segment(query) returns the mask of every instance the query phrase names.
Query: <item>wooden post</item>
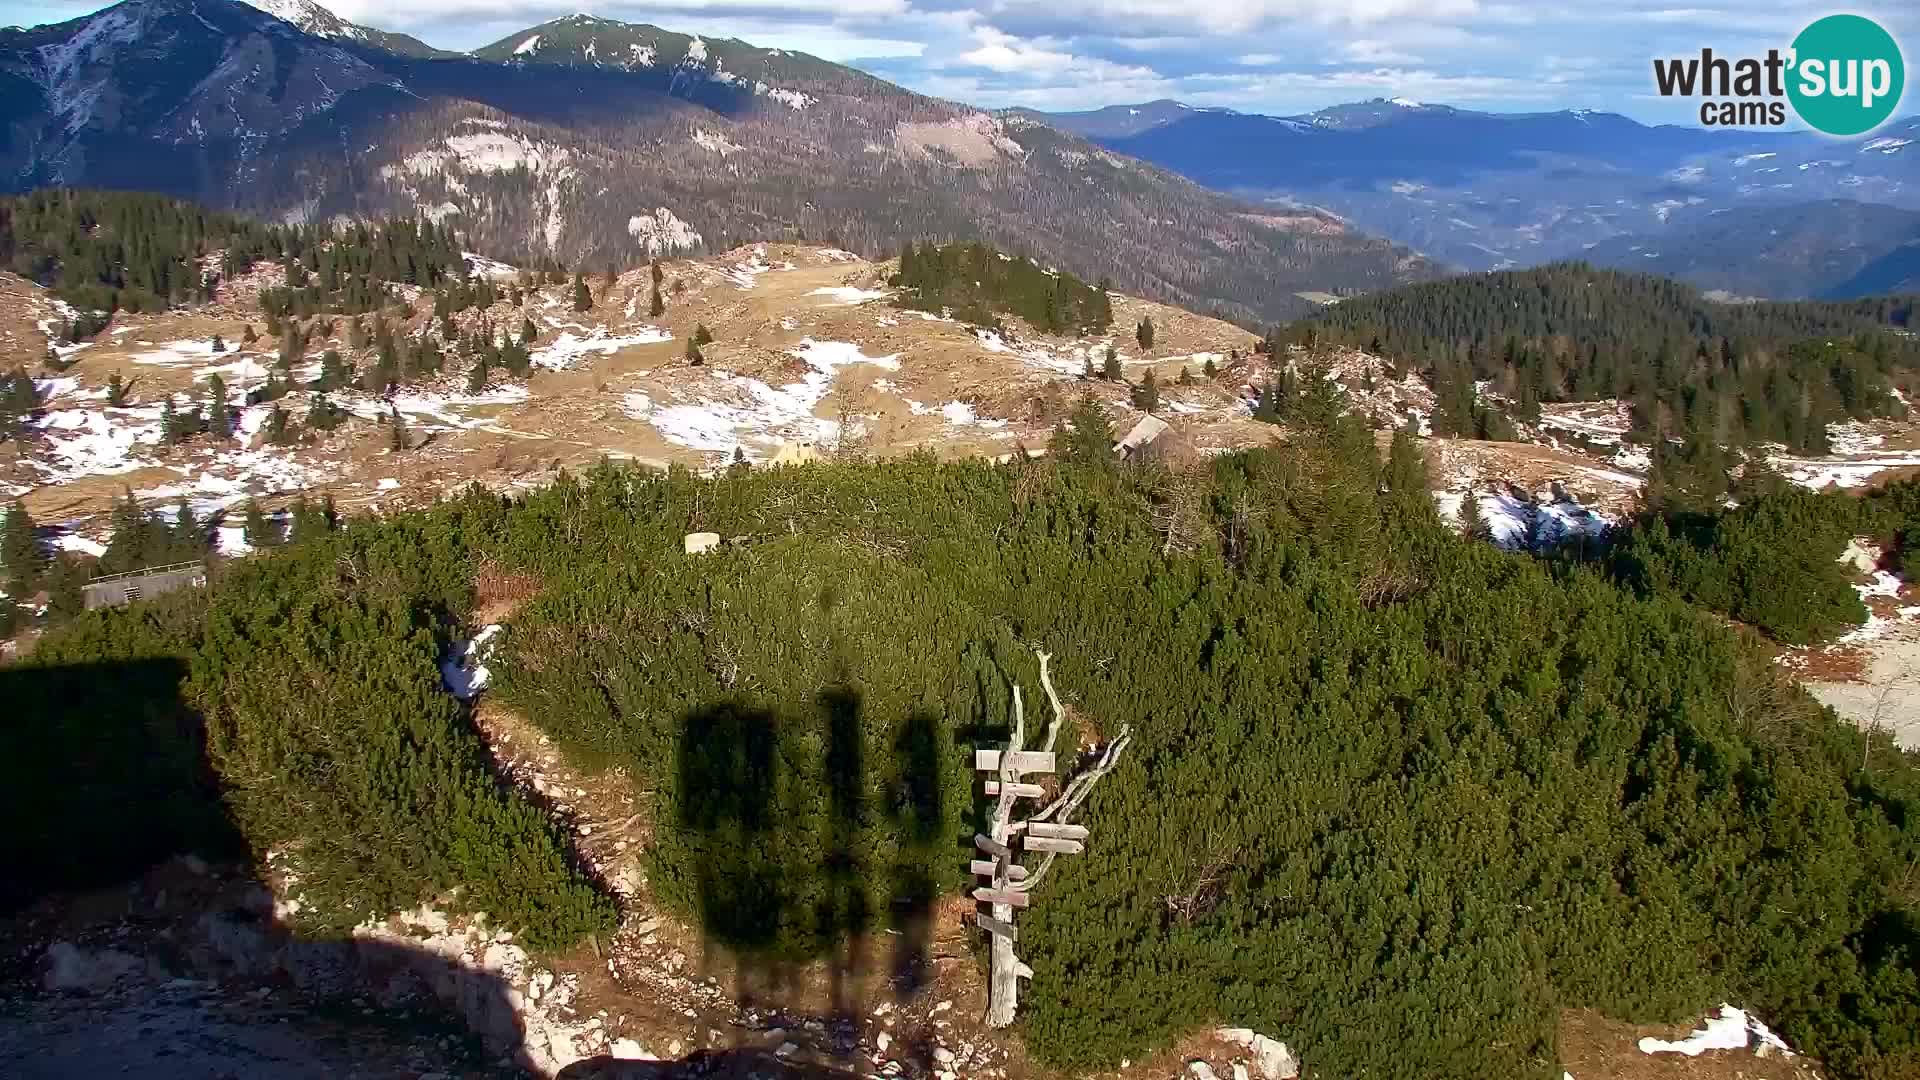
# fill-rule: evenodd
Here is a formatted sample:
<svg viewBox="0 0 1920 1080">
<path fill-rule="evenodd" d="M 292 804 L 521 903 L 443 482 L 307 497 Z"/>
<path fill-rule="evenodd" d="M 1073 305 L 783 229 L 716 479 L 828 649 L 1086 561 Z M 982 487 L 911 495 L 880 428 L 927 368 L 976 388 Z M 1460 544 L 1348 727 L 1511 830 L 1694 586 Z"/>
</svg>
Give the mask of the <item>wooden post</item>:
<svg viewBox="0 0 1920 1080">
<path fill-rule="evenodd" d="M 990 859 L 971 860 L 970 869 L 991 883 L 972 892 L 978 902 L 990 905 L 991 914 L 976 915 L 977 924 L 991 935 L 988 1025 L 997 1028 L 1010 1026 L 1017 1012 L 1020 978 L 1033 978 L 1033 970 L 1015 956 L 1014 910 L 1030 905 L 1030 892 L 1059 854 L 1081 854 L 1089 830 L 1067 822 L 1098 780 L 1114 767 L 1131 734 L 1124 726 L 1093 767 L 1077 776 L 1056 799 L 1025 821 L 1013 821 L 1016 800 L 1045 798 L 1046 788 L 1021 780 L 1024 774 L 1052 774 L 1055 770 L 1054 746 L 1064 717 L 1064 709 L 1050 679 L 1049 655 L 1037 650 L 1041 682 L 1054 712 L 1041 748 L 1025 750 L 1025 720 L 1021 687 L 1014 685 L 1012 735 L 1006 750 L 975 750 L 975 769 L 992 777 L 984 782 L 985 795 L 996 798 L 989 835 L 975 835 L 975 847 Z M 1025 852 L 1045 852 L 1045 860 L 1036 868 L 1014 864 L 1015 845 Z"/>
</svg>

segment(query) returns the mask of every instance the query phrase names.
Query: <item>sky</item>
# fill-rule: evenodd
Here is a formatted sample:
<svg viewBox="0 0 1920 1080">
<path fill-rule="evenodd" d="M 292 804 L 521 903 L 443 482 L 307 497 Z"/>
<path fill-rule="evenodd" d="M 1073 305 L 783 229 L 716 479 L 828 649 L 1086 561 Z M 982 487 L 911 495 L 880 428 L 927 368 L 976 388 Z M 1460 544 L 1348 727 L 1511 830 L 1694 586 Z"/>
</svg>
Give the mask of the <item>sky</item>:
<svg viewBox="0 0 1920 1080">
<path fill-rule="evenodd" d="M 801 51 L 858 67 L 917 91 L 981 106 L 1074 110 L 1171 98 L 1191 104 L 1286 115 L 1347 101 L 1391 96 L 1500 112 L 1587 108 L 1620 112 L 1647 122 L 1690 122 L 1698 106 L 1661 100 L 1653 91 L 1650 62 L 1656 57 L 1696 55 L 1703 46 L 1723 55 L 1756 55 L 1788 45 L 1799 29 L 1820 16 L 1845 10 L 1875 18 L 1900 41 L 1910 63 L 1920 56 L 1920 2 L 1894 0 L 1840 9 L 1779 0 L 1347 0 L 668 0 L 660 4 L 605 0 L 586 9 L 592 15 Z M 580 11 L 580 0 L 336 0 L 325 5 L 350 21 L 411 34 L 443 49 L 475 48 L 544 20 Z M 0 22 L 28 25 L 74 17 L 106 5 L 68 0 L 0 0 Z M 1900 114 L 1920 112 L 1920 90 L 1906 95 Z"/>
</svg>

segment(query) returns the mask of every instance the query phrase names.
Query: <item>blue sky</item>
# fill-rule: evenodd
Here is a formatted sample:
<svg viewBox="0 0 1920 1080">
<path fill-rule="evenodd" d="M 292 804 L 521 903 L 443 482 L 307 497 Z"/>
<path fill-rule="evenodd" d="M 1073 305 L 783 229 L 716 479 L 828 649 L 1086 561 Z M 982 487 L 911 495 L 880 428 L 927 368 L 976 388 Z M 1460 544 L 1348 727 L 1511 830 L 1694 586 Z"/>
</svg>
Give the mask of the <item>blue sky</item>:
<svg viewBox="0 0 1920 1080">
<path fill-rule="evenodd" d="M 1787 45 L 1800 27 L 1822 15 L 1845 9 L 1876 18 L 1901 41 L 1910 61 L 1920 56 L 1920 5 L 1907 0 L 1844 9 L 1773 0 L 1614 0 L 1578 3 L 1539 0 L 1027 0 L 674 0 L 648 5 L 611 0 L 588 9 L 590 14 L 805 51 L 854 65 L 920 91 L 988 107 L 1084 108 L 1162 98 L 1269 113 L 1296 113 L 1343 101 L 1396 96 L 1501 111 L 1590 107 L 1621 112 L 1646 121 L 1688 122 L 1694 107 L 1662 102 L 1652 93 L 1650 60 L 1709 47 L 1739 56 Z M 578 0 L 340 0 L 326 5 L 345 19 L 410 33 L 444 49 L 474 48 L 534 23 L 580 10 Z M 73 17 L 105 5 L 65 0 L 0 0 L 0 23 L 32 24 Z M 1920 112 L 1920 93 L 1908 94 L 1900 113 Z"/>
</svg>

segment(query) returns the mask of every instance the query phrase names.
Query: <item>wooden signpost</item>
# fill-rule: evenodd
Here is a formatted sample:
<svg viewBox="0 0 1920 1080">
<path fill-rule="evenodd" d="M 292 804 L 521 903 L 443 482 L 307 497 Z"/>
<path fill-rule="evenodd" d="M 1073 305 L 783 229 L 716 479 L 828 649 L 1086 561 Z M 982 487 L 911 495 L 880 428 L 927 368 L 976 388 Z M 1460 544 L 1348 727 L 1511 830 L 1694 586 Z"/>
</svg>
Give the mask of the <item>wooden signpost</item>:
<svg viewBox="0 0 1920 1080">
<path fill-rule="evenodd" d="M 991 1027 L 1008 1027 L 1016 1016 L 1020 978 L 1033 978 L 1032 968 L 1016 959 L 1014 909 L 1029 907 L 1031 889 L 1040 882 L 1056 856 L 1083 853 L 1088 828 L 1067 823 L 1098 781 L 1114 767 L 1131 735 L 1125 727 L 1085 770 L 1076 775 L 1053 800 L 1024 820 L 1014 821 L 1017 800 L 1047 798 L 1047 788 L 1024 777 L 1052 775 L 1056 768 L 1054 747 L 1065 713 L 1050 678 L 1048 653 L 1037 651 L 1041 683 L 1054 712 L 1040 750 L 1026 750 L 1024 711 L 1020 686 L 1014 685 L 1012 737 L 1006 750 L 976 749 L 975 769 L 984 774 L 984 794 L 998 799 L 992 818 L 991 835 L 975 835 L 974 845 L 985 858 L 970 861 L 971 872 L 989 882 L 971 894 L 991 911 L 975 915 L 979 926 L 991 935 L 991 974 L 988 1022 Z M 1022 852 L 1045 854 L 1037 868 L 1013 862 Z"/>
</svg>

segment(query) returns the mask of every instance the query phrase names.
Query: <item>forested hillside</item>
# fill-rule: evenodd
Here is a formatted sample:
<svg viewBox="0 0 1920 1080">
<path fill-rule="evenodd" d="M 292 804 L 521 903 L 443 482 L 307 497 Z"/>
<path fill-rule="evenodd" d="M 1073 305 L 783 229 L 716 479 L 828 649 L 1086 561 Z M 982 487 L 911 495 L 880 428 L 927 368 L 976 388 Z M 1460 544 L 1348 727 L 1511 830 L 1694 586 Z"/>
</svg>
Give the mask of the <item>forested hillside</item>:
<svg viewBox="0 0 1920 1080">
<path fill-rule="evenodd" d="M 898 301 L 903 306 L 936 313 L 949 309 L 955 317 L 984 326 L 996 323 L 996 313 L 1012 313 L 1047 333 L 1101 333 L 1112 324 L 1112 309 L 1106 288 L 1092 286 L 1069 273 L 1045 269 L 1026 257 L 1005 255 L 982 243 L 913 246 L 911 242 L 903 246 L 893 283 L 904 290 Z"/>
<path fill-rule="evenodd" d="M 1836 302 L 1725 304 L 1706 300 L 1694 288 L 1668 279 L 1564 263 L 1531 270 L 1470 275 L 1378 293 L 1343 302 L 1279 330 L 1275 341 L 1339 343 L 1362 347 L 1426 372 L 1440 398 L 1442 430 L 1475 435 L 1476 381 L 1485 380 L 1527 420 L 1539 402 L 1625 398 L 1635 405 L 1636 430 L 1676 438 L 1694 434 L 1719 445 L 1778 441 L 1799 452 L 1824 452 L 1828 422 L 1899 413 L 1903 408 L 1888 391 L 1897 384 L 1912 390 L 1920 349 L 1906 329 L 1915 316 L 1915 296 Z"/>
<path fill-rule="evenodd" d="M 42 687 L 0 721 L 7 759 L 27 765 L 6 789 L 11 881 L 49 888 L 76 874 L 107 876 L 208 837 L 195 814 L 155 815 L 143 844 L 110 843 L 129 802 L 223 793 L 245 845 L 280 850 L 321 923 L 412 904 L 469 881 L 463 901 L 551 945 L 601 926 L 607 907 L 524 804 L 485 783 L 473 730 L 434 667 L 481 600 L 475 581 L 525 574 L 537 595 L 507 621 L 489 692 L 543 730 L 576 762 L 624 765 L 650 796 L 652 889 L 720 942 L 792 958 L 815 955 L 847 933 L 894 927 L 958 885 L 983 806 L 971 792 L 971 749 L 1003 736 L 1012 684 L 1037 690 L 1032 646 L 1055 656 L 1054 677 L 1089 742 L 1131 726 L 1133 745 L 1087 806 L 1088 854 L 1057 869 L 1022 924 L 1019 950 L 1036 973 L 1022 1008 L 1027 1045 L 1045 1062 L 1076 1070 L 1105 1067 L 1223 1018 L 1284 1035 L 1318 1076 L 1554 1078 L 1557 1012 L 1586 1005 L 1626 1019 L 1674 1019 L 1724 999 L 1744 1003 L 1839 1077 L 1895 1077 L 1920 1068 L 1915 860 L 1920 858 L 1920 775 L 1913 758 L 1832 719 L 1724 622 L 1680 598 L 1715 602 L 1702 574 L 1648 570 L 1643 588 L 1580 561 L 1552 565 L 1463 540 L 1436 520 L 1416 448 L 1402 435 L 1382 463 L 1369 432 L 1348 420 L 1301 432 L 1289 447 L 1221 457 L 1181 474 L 1114 465 L 1098 409 L 1082 409 L 1050 458 L 1001 466 L 921 458 L 696 477 L 612 468 L 511 499 L 476 491 L 428 511 L 317 529 L 280 552 L 225 569 L 209 590 L 79 619 L 3 674 L 11 686 Z M 52 690 L 64 672 L 140 663 L 141 683 L 91 682 L 94 707 L 78 712 Z M 161 764 L 90 788 L 39 764 L 81 755 Z M 681 554 L 690 529 L 739 539 L 712 555 Z M 1772 580 L 1788 604 L 1807 578 Z"/>
<path fill-rule="evenodd" d="M 262 300 L 272 314 L 334 310 L 364 313 L 388 299 L 387 286 L 395 282 L 431 287 L 467 273 L 452 230 L 427 222 L 399 221 L 347 227 L 266 225 L 158 195 L 49 188 L 18 196 L 0 196 L 0 257 L 12 271 L 50 288 L 74 306 L 87 311 L 142 310 L 209 298 L 223 276 L 232 276 L 263 260 L 282 263 L 288 290 Z M 218 264 L 202 265 L 205 256 L 221 254 Z"/>
<path fill-rule="evenodd" d="M 541 259 L 624 269 L 650 256 L 723 251 L 747 242 L 823 239 L 870 257 L 890 257 L 904 239 L 986 240 L 1149 297 L 1252 321 L 1288 318 L 1307 308 L 1298 291 L 1356 291 L 1434 276 L 1438 265 L 1313 211 L 1279 217 L 1041 124 L 916 94 L 858 71 L 803 54 L 577 15 L 530 27 L 470 55 L 424 57 L 412 43 L 368 37 L 303 3 L 289 13 L 313 34 L 232 0 L 129 0 L 58 25 L 0 29 L 0 72 L 13 138 L 0 144 L 0 163 L 15 190 L 57 184 L 160 191 L 286 223 L 421 217 L 456 227 L 488 255 L 526 265 Z"/>
</svg>

